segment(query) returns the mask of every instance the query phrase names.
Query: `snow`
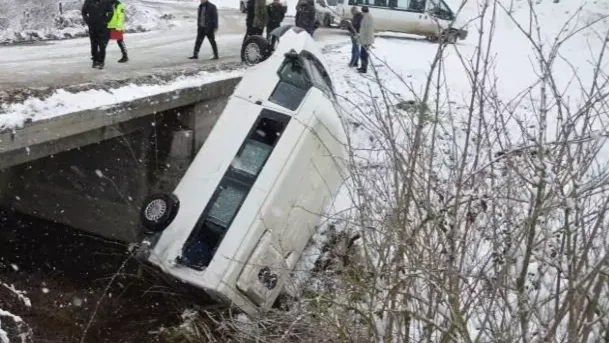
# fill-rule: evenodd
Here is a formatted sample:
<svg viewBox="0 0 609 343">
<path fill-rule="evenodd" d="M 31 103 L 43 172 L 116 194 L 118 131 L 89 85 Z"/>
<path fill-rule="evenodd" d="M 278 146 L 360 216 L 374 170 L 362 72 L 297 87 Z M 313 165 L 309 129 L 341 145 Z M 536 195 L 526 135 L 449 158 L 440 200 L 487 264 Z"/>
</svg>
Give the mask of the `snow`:
<svg viewBox="0 0 609 343">
<path fill-rule="evenodd" d="M 9 43 L 29 41 L 39 41 L 82 37 L 87 35 L 87 29 L 83 23 L 80 11 L 82 2 L 77 0 L 61 1 L 63 13 L 59 13 L 59 2 L 50 0 L 35 1 L 29 0 L 0 0 L 0 43 Z M 196 17 L 198 1 L 160 0 L 132 0 L 127 2 L 126 28 L 127 32 L 141 32 L 155 30 L 166 30 L 176 27 L 191 26 Z M 215 2 L 219 9 L 238 9 L 238 0 L 221 0 Z M 225 20 L 221 12 L 220 25 L 222 26 Z"/>
<path fill-rule="evenodd" d="M 16 295 L 21 302 L 23 302 L 24 306 L 31 307 L 31 302 L 29 298 L 25 296 L 25 292 L 17 290 L 13 285 L 9 285 L 0 282 L 0 286 L 1 286 L 9 290 Z"/>
<path fill-rule="evenodd" d="M 46 99 L 32 98 L 26 100 L 22 103 L 0 105 L 0 129 L 15 128 L 23 127 L 26 122 L 42 120 L 94 108 L 102 108 L 114 105 L 180 89 L 199 86 L 221 80 L 242 76 L 242 69 L 224 72 L 202 72 L 192 76 L 180 77 L 166 84 L 140 85 L 131 84 L 121 87 L 107 90 L 97 89 L 74 93 L 59 89 Z"/>
<path fill-rule="evenodd" d="M 10 343 L 8 336 L 9 335 L 5 332 L 7 331 L 2 330 L 0 326 L 0 343 Z"/>
<path fill-rule="evenodd" d="M 0 343 L 12 343 L 9 339 L 8 334 L 5 330 L 2 329 L 2 318 L 10 318 L 13 322 L 18 324 L 23 322 L 21 318 L 21 317 L 15 315 L 7 311 L 5 311 L 0 308 Z M 22 340 L 22 342 L 25 342 L 25 336 L 21 336 Z"/>
</svg>

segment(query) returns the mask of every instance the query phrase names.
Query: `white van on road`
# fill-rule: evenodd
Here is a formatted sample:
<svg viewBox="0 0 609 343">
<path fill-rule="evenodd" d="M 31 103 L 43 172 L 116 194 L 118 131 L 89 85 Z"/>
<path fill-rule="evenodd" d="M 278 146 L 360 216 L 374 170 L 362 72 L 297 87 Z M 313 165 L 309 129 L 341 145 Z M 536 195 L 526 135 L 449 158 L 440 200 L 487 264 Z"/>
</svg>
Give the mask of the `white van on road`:
<svg viewBox="0 0 609 343">
<path fill-rule="evenodd" d="M 337 13 L 342 17 L 341 27 L 346 30 L 352 17 L 350 10 L 352 6 L 367 6 L 374 19 L 375 27 L 375 31 L 390 31 L 423 36 L 433 41 L 444 39 L 454 43 L 459 39 L 462 40 L 466 39 L 468 33 L 465 27 L 460 27 L 455 21 L 455 14 L 445 2 L 444 0 L 349 0 L 347 4 L 343 4 L 337 8 Z"/>
<path fill-rule="evenodd" d="M 285 29 L 273 54 L 263 62 L 248 69 L 207 139 L 172 194 L 153 195 L 142 205 L 141 218 L 150 235 L 143 241 L 140 257 L 173 277 L 204 291 L 219 301 L 233 306 L 251 315 L 256 315 L 260 308 L 271 307 L 289 279 L 290 275 L 321 220 L 321 216 L 332 203 L 346 175 L 346 135 L 336 106 L 332 82 L 321 58 L 322 54 L 309 34 L 296 27 Z"/>
</svg>

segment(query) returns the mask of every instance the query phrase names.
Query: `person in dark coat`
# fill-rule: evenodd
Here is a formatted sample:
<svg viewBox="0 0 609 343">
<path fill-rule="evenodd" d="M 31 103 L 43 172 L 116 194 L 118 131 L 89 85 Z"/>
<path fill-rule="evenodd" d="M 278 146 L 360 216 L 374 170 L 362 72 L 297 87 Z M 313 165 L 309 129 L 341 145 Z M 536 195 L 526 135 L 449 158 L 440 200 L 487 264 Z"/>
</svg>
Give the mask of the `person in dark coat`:
<svg viewBox="0 0 609 343">
<path fill-rule="evenodd" d="M 246 4 L 246 32 L 244 40 L 249 36 L 254 35 L 262 35 L 268 19 L 266 5 L 266 0 L 248 0 Z"/>
<path fill-rule="evenodd" d="M 297 5 L 295 21 L 295 25 L 305 30 L 312 36 L 315 30 L 316 15 L 315 8 L 314 0 L 303 0 Z"/>
<path fill-rule="evenodd" d="M 91 47 L 91 58 L 93 62 L 92 67 L 94 68 L 103 69 L 105 61 L 106 48 L 110 38 L 110 31 L 108 28 L 108 24 L 112 18 L 114 10 L 111 0 L 85 0 L 81 11 L 82 17 L 88 28 Z"/>
<path fill-rule="evenodd" d="M 215 34 L 218 28 L 218 18 L 217 7 L 207 0 L 200 0 L 200 4 L 198 10 L 197 20 L 198 28 L 197 35 L 195 43 L 194 52 L 190 59 L 198 59 L 198 56 L 202 43 L 207 36 L 213 51 L 213 55 L 212 60 L 216 60 L 219 58 L 217 46 L 215 38 Z"/>
<path fill-rule="evenodd" d="M 281 4 L 280 0 L 274 0 L 268 7 L 268 11 L 267 34 L 267 39 L 272 39 L 270 34 L 272 31 L 280 26 L 284 18 L 287 11 L 287 7 Z"/>
<path fill-rule="evenodd" d="M 349 63 L 349 67 L 357 67 L 359 62 L 360 52 L 360 48 L 358 40 L 361 24 L 363 18 L 363 14 L 362 14 L 355 5 L 351 9 L 352 18 L 349 26 L 348 27 L 351 37 L 352 46 L 351 59 Z"/>
</svg>

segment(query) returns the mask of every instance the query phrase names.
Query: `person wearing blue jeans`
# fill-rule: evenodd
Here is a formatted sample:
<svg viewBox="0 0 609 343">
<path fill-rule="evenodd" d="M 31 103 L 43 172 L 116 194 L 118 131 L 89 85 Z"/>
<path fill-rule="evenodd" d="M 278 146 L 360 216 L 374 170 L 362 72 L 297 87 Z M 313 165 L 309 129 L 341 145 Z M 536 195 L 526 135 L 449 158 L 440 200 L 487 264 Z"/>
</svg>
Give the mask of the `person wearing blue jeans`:
<svg viewBox="0 0 609 343">
<path fill-rule="evenodd" d="M 360 53 L 360 48 L 358 38 L 359 33 L 363 16 L 363 15 L 355 5 L 351 9 L 352 18 L 351 22 L 349 26 L 349 30 L 351 34 L 352 49 L 351 54 L 351 59 L 349 63 L 349 67 L 357 67 L 359 63 Z"/>
<path fill-rule="evenodd" d="M 361 61 L 362 62 L 361 67 L 356 70 L 360 73 L 366 73 L 367 71 L 369 60 L 369 50 L 372 46 L 374 42 L 374 33 L 375 33 L 373 17 L 370 15 L 369 10 L 367 6 L 362 6 L 362 11 L 363 17 L 361 22 L 359 36 L 358 36 L 361 47 L 360 53 Z"/>
</svg>

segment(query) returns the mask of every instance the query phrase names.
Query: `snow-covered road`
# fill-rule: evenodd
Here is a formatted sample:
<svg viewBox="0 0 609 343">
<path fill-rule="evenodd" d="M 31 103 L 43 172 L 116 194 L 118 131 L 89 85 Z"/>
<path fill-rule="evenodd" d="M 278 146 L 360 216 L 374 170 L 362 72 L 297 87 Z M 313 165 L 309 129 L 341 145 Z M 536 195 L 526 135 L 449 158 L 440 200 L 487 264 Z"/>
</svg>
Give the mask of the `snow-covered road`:
<svg viewBox="0 0 609 343">
<path fill-rule="evenodd" d="M 107 52 L 106 70 L 91 69 L 89 42 L 87 38 L 39 43 L 28 45 L 6 46 L 0 47 L 0 91 L 15 88 L 43 87 L 48 86 L 58 87 L 93 82 L 100 82 L 130 78 L 148 75 L 163 71 L 175 71 L 194 68 L 204 63 L 220 63 L 239 61 L 241 44 L 245 30 L 245 15 L 233 10 L 223 16 L 224 25 L 221 25 L 217 38 L 221 60 L 212 62 L 208 60 L 211 56 L 211 49 L 208 43 L 204 42 L 198 61 L 191 61 L 187 57 L 191 55 L 196 34 L 194 28 L 182 26 L 163 32 L 149 32 L 126 35 L 126 42 L 131 61 L 127 64 L 115 63 L 120 57 L 120 50 L 114 41 L 110 42 Z M 316 40 L 328 42 L 346 39 L 345 33 L 335 29 L 320 29 L 315 35 Z M 286 18 L 286 23 L 292 23 L 292 18 Z"/>
</svg>

